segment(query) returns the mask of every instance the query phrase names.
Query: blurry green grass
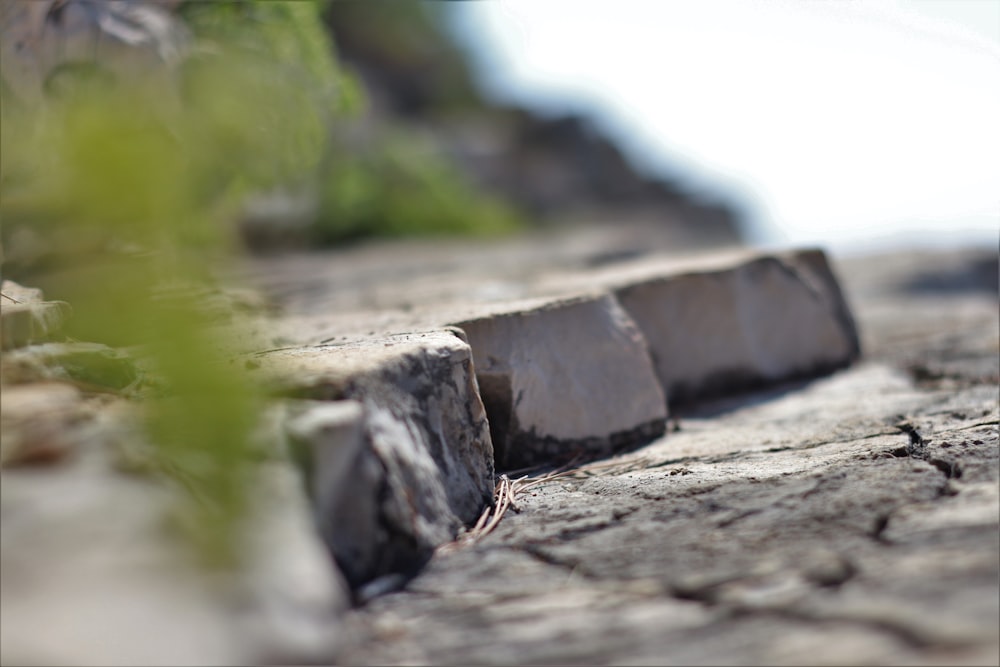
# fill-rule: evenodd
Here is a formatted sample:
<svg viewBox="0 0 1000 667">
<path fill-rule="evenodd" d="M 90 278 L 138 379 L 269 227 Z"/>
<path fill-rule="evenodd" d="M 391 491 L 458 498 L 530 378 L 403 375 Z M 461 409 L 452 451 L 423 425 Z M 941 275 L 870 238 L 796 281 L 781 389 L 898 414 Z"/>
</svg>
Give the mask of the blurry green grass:
<svg viewBox="0 0 1000 667">
<path fill-rule="evenodd" d="M 181 13 L 195 35 L 194 49 L 178 70 L 136 81 L 117 80 L 97 64 L 64 68 L 47 84 L 48 95 L 40 107 L 27 107 L 3 90 L 0 154 L 0 226 L 5 252 L 4 276 L 43 288 L 48 298 L 70 301 L 75 312 L 67 328 L 70 338 L 130 349 L 154 377 L 139 398 L 155 466 L 189 490 L 177 511 L 178 522 L 209 563 L 232 566 L 238 559 L 236 533 L 247 506 L 252 442 L 266 394 L 225 352 L 227 345 L 196 300 L 182 295 L 215 284 L 216 277 L 242 249 L 236 222 L 247 194 L 288 186 L 309 188 L 318 193 L 317 215 L 310 228 L 309 241 L 322 246 L 370 236 L 505 233 L 521 225 L 517 212 L 476 190 L 454 165 L 405 130 L 397 129 L 354 151 L 342 140 L 352 119 L 365 111 L 358 82 L 340 70 L 321 20 L 322 2 L 194 2 L 184 5 Z M 25 238 L 34 239 L 35 251 L 18 254 Z M 165 290 L 181 296 L 162 298 Z"/>
<path fill-rule="evenodd" d="M 175 510 L 176 521 L 207 563 L 231 567 L 239 560 L 237 533 L 247 506 L 253 435 L 260 418 L 264 391 L 226 357 L 226 345 L 196 299 L 183 297 L 215 282 L 215 275 L 240 248 L 231 221 L 246 192 L 312 177 L 323 153 L 327 128 L 347 101 L 337 95 L 337 74 L 328 43 L 319 54 L 315 40 L 323 36 L 315 3 L 252 3 L 239 10 L 244 19 L 228 22 L 226 35 L 205 28 L 197 50 L 179 71 L 128 82 L 98 73 L 101 64 L 54 73 L 60 77 L 40 106 L 30 107 L 4 92 L 0 179 L 0 204 L 5 250 L 17 246 L 18 235 L 32 234 L 42 247 L 45 263 L 14 256 L 4 267 L 5 277 L 43 287 L 48 298 L 69 300 L 75 313 L 68 325 L 69 337 L 127 348 L 155 378 L 138 397 L 156 471 L 164 472 L 187 492 Z M 218 14 L 237 9 L 219 2 L 202 8 Z M 163 298 L 164 290 L 178 286 L 177 297 Z"/>
</svg>

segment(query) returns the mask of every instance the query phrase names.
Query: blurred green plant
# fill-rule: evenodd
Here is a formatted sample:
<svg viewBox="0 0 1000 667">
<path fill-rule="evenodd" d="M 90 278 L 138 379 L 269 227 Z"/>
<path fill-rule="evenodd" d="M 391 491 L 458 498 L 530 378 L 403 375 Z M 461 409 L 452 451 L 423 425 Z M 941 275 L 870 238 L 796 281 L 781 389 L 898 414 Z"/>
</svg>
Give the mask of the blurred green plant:
<svg viewBox="0 0 1000 667">
<path fill-rule="evenodd" d="M 156 470 L 165 471 L 190 490 L 177 516 L 209 562 L 231 565 L 237 557 L 235 534 L 247 505 L 252 436 L 266 393 L 230 358 L 229 345 L 198 300 L 243 245 L 237 225 L 248 194 L 288 187 L 316 191 L 319 212 L 311 229 L 311 240 L 324 245 L 364 236 L 504 232 L 519 226 L 517 213 L 477 191 L 448 160 L 404 128 L 356 147 L 349 122 L 365 105 L 358 83 L 339 67 L 322 20 L 324 1 L 276 2 L 256 1 L 185 2 L 177 10 L 194 39 L 179 66 L 128 78 L 101 62 L 68 63 L 47 74 L 41 103 L 15 99 L 5 84 L 0 93 L 0 214 L 5 276 L 44 289 L 48 297 L 69 301 L 75 312 L 68 325 L 69 337 L 128 349 L 142 360 L 148 380 L 139 395 Z"/>
<path fill-rule="evenodd" d="M 74 338 L 130 348 L 155 379 L 140 396 L 155 470 L 167 471 L 189 490 L 176 517 L 210 564 L 234 564 L 238 556 L 236 533 L 247 505 L 253 431 L 258 423 L 264 393 L 229 356 L 227 344 L 197 299 L 201 288 L 212 284 L 238 246 L 230 221 L 247 192 L 313 177 L 325 150 L 329 121 L 353 105 L 319 21 L 320 4 L 314 3 L 193 3 L 188 12 L 196 39 L 194 50 L 180 70 L 139 80 L 117 80 L 96 64 L 59 72 L 40 107 L 27 107 L 4 91 L 2 145 L 0 155 L 0 211 L 5 235 L 27 230 L 42 241 L 51 260 L 41 267 L 4 266 L 6 275 L 44 288 L 49 297 L 71 301 L 75 311 L 67 332 Z"/>
<path fill-rule="evenodd" d="M 448 26 L 448 3 L 413 0 L 389 2 L 369 2 L 364 0 L 331 2 L 323 14 L 342 53 L 355 57 L 393 80 L 384 103 L 403 115 L 430 117 L 444 121 L 459 116 L 468 111 L 480 111 L 488 108 L 478 90 L 469 62 Z"/>
<path fill-rule="evenodd" d="M 442 142 L 420 132 L 421 125 L 381 120 L 366 127 L 353 128 L 349 122 L 338 126 L 329 160 L 320 171 L 318 213 L 311 229 L 311 242 L 323 245 L 369 236 L 466 235 L 493 235 L 509 233 L 525 226 L 525 215 L 509 201 L 488 193 L 474 184 L 447 153 Z M 461 122 L 463 113 L 484 109 L 466 60 L 446 28 L 446 15 L 441 3 L 410 1 L 392 2 L 330 2 L 324 15 L 340 46 L 392 81 L 382 101 L 398 118 L 435 118 L 439 122 Z"/>
<path fill-rule="evenodd" d="M 437 152 L 434 146 L 413 133 L 398 129 L 375 138 L 369 146 L 355 152 L 352 160 L 332 163 L 326 170 L 321 181 L 318 215 L 311 229 L 313 242 L 322 246 L 368 236 L 469 235 L 489 236 L 508 233 L 519 229 L 523 223 L 520 213 L 504 201 L 483 193 L 467 180 L 454 164 Z"/>
</svg>

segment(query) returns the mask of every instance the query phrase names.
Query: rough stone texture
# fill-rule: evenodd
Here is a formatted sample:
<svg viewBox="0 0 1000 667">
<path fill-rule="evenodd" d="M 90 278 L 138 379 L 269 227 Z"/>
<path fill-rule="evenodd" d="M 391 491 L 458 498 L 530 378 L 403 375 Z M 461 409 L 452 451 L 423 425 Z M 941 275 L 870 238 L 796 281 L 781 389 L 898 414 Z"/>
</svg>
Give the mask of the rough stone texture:
<svg viewBox="0 0 1000 667">
<path fill-rule="evenodd" d="M 364 434 L 364 408 L 358 401 L 323 402 L 319 401 L 301 401 L 290 407 L 284 426 L 293 455 L 303 472 L 303 478 L 311 500 L 320 518 L 320 532 L 328 544 L 339 535 L 343 537 L 346 531 L 322 520 L 323 515 L 340 506 L 352 505 L 352 517 L 365 517 L 369 516 L 367 501 L 374 507 L 372 494 L 351 486 L 361 480 L 351 472 L 365 445 Z"/>
<path fill-rule="evenodd" d="M 325 662 L 333 655 L 340 639 L 338 619 L 351 604 L 349 588 L 343 577 L 331 563 L 326 548 L 315 529 L 310 503 L 302 489 L 300 472 L 284 461 L 271 461 L 260 468 L 254 484 L 256 495 L 245 551 L 249 556 L 249 563 L 242 575 L 246 602 L 237 626 L 250 653 L 249 662 L 274 664 L 281 663 Z"/>
<path fill-rule="evenodd" d="M 282 308 L 284 316 L 341 314 L 366 318 L 393 310 L 407 312 L 453 303 L 480 304 L 593 291 L 593 271 L 622 267 L 645 260 L 692 267 L 719 266 L 754 255 L 746 249 L 706 252 L 692 251 L 656 224 L 580 225 L 569 230 L 538 231 L 510 238 L 498 239 L 487 244 L 463 239 L 431 239 L 361 244 L 322 253 L 292 253 L 255 259 L 234 273 L 234 278 L 263 290 Z M 294 338 L 294 330 L 285 334 Z"/>
<path fill-rule="evenodd" d="M 369 444 L 357 462 L 360 488 L 378 499 L 379 538 L 375 543 L 350 539 L 368 558 L 356 562 L 346 573 L 355 587 L 382 575 L 409 571 L 423 563 L 436 546 L 453 538 L 462 524 L 473 522 L 493 497 L 493 453 L 486 418 L 478 392 L 469 345 L 454 331 L 434 331 L 338 345 L 320 345 L 272 351 L 251 357 L 284 391 L 303 398 L 326 400 L 353 399 L 363 404 L 365 436 Z M 369 519 L 356 518 L 356 525 L 365 525 Z"/>
<path fill-rule="evenodd" d="M 652 368 L 645 339 L 632 321 L 611 296 L 511 304 L 474 319 L 454 322 L 466 333 L 475 358 L 478 383 L 489 418 L 498 469 L 571 459 L 574 454 L 606 455 L 619 448 L 644 442 L 663 433 L 666 415 L 665 400 Z"/>
<path fill-rule="evenodd" d="M 997 252 L 954 251 L 918 252 L 880 256 L 875 260 L 863 257 L 842 259 L 840 271 L 847 290 L 865 306 L 857 312 L 863 347 L 868 355 L 885 359 L 909 372 L 921 387 L 957 388 L 974 383 L 1000 385 L 1000 356 L 995 353 L 997 345 L 997 324 L 996 303 L 1000 289 Z M 946 316 L 948 327 L 935 321 Z"/>
<path fill-rule="evenodd" d="M 347 594 L 312 532 L 301 496 L 291 519 L 282 518 L 283 495 L 264 482 L 255 486 L 263 506 L 275 505 L 274 523 L 250 523 L 259 548 L 311 544 L 300 558 L 277 550 L 260 577 L 223 581 L 194 572 L 162 529 L 171 488 L 107 469 L 120 467 L 94 455 L 109 448 L 78 447 L 58 465 L 4 468 L 0 511 L 3 631 L 0 641 L 3 664 L 234 664 L 238 663 L 439 664 L 996 664 L 1000 659 L 1000 534 L 1000 427 L 996 252 L 841 259 L 835 266 L 860 327 L 865 360 L 829 377 L 679 407 L 672 415 L 670 433 L 650 446 L 520 491 L 513 507 L 487 537 L 438 551 L 416 578 L 385 562 L 354 581 L 356 610 L 335 621 Z M 287 431 L 312 454 L 313 496 L 320 525 L 375 524 L 400 541 L 385 553 L 414 553 L 417 513 L 399 489 L 422 489 L 443 470 L 419 414 L 451 414 L 462 386 L 474 384 L 469 349 L 453 332 L 350 338 L 342 323 L 298 332 L 306 339 L 336 335 L 344 344 L 311 346 L 244 357 L 268 373 L 280 357 L 288 391 L 324 401 L 298 402 Z M 377 293 L 332 294 L 322 275 L 307 289 L 319 304 Z M 342 502 L 337 478 L 379 493 Z M 475 292 L 509 299 L 509 284 L 542 289 L 527 279 Z M 425 452 L 405 464 L 391 448 Z M 711 268 L 731 269 L 745 260 L 728 257 Z M 388 328 L 406 321 L 402 311 L 383 321 Z M 623 276 L 632 263 L 602 267 Z M 635 265 L 634 279 L 648 280 L 647 267 Z M 452 512 L 443 491 L 431 501 Z M 433 402 L 428 387 L 454 398 Z M 302 484 L 276 485 L 301 494 Z M 277 478 L 295 481 L 287 466 Z M 398 304 L 410 297 L 397 285 Z M 454 280 L 440 290 L 461 291 Z M 351 450 L 358 455 L 344 473 Z"/>
<path fill-rule="evenodd" d="M 630 473 L 541 485 L 519 500 L 520 513 L 508 515 L 494 534 L 469 551 L 438 557 L 406 593 L 379 599 L 352 619 L 360 634 L 340 660 L 352 664 L 422 663 L 535 664 L 544 662 L 606 664 L 989 664 L 997 659 L 997 451 L 995 390 L 958 398 L 961 404 L 976 411 L 961 420 L 945 415 L 928 419 L 925 431 L 946 447 L 927 456 L 948 455 L 965 470 L 961 479 L 950 478 L 929 460 L 892 454 L 910 439 L 885 419 L 901 410 L 915 416 L 937 411 L 934 399 L 913 391 L 906 379 L 879 367 L 867 367 L 819 384 L 805 401 L 796 395 L 724 418 L 684 420 L 684 429 L 644 452 L 650 467 Z M 879 404 L 843 424 L 844 407 L 860 401 Z"/>
<path fill-rule="evenodd" d="M 808 251 L 752 259 L 724 269 L 673 274 L 668 271 L 650 279 L 622 281 L 613 291 L 644 333 L 656 362 L 657 373 L 670 401 L 677 402 L 713 394 L 722 394 L 777 381 L 818 375 L 851 363 L 860 353 L 854 321 L 822 252 Z"/>
<path fill-rule="evenodd" d="M 819 250 L 767 253 L 744 248 L 682 254 L 636 250 L 637 238 L 658 250 L 656 242 L 633 230 L 635 236 L 606 234 L 602 246 L 600 235 L 583 234 L 558 244 L 542 237 L 532 246 L 509 242 L 490 252 L 457 244 L 444 246 L 448 254 L 424 247 L 405 256 L 390 245 L 383 257 L 367 252 L 321 265 L 308 257 L 262 260 L 255 281 L 292 315 L 280 336 L 294 342 L 418 329 L 484 319 L 507 310 L 527 321 L 527 309 L 512 303 L 534 299 L 536 311 L 555 301 L 608 293 L 616 297 L 646 339 L 667 399 L 674 403 L 825 373 L 853 362 L 859 354 L 858 335 L 850 309 L 824 253 Z M 586 345 L 576 345 L 560 354 L 578 353 L 582 365 L 590 354 Z M 481 339 L 472 340 L 474 352 Z"/>
<path fill-rule="evenodd" d="M 764 254 L 743 248 L 689 256 L 615 254 L 616 248 L 631 249 L 627 235 L 603 246 L 615 259 L 598 261 L 601 244 L 585 235 L 571 244 L 509 245 L 491 254 L 481 250 L 461 259 L 430 254 L 422 274 L 413 257 L 397 256 L 390 245 L 389 256 L 399 261 L 370 273 L 369 254 L 354 265 L 349 257 L 336 269 L 310 264 L 294 268 L 270 258 L 261 265 L 278 270 L 261 278 L 278 301 L 294 313 L 281 334 L 287 341 L 347 340 L 451 324 L 465 329 L 473 349 L 480 388 L 489 414 L 498 468 L 513 468 L 576 453 L 605 454 L 659 435 L 665 411 L 654 403 L 658 395 L 676 405 L 692 399 L 818 375 L 851 363 L 860 352 L 853 316 L 823 252 L 817 250 Z M 356 272 L 361 289 L 345 290 L 348 269 Z M 648 386 L 650 353 L 661 388 Z"/>
<path fill-rule="evenodd" d="M 493 533 L 473 546 L 438 555 L 404 591 L 376 599 L 347 617 L 349 640 L 337 660 L 351 664 L 947 664 L 996 664 L 1000 658 L 1000 534 L 1000 410 L 996 379 L 990 374 L 1000 349 L 995 291 L 964 287 L 946 295 L 923 287 L 946 273 L 932 255 L 853 259 L 839 267 L 863 333 L 867 359 L 826 379 L 792 384 L 684 408 L 668 436 L 619 460 L 619 469 L 595 468 L 530 488 L 516 497 L 517 512 L 509 512 Z M 968 252 L 953 266 L 957 275 L 977 264 Z M 940 365 L 940 374 L 920 370 Z"/>
<path fill-rule="evenodd" d="M 367 582 L 401 568 L 407 559 L 416 559 L 413 549 L 406 541 L 394 540 L 398 533 L 384 517 L 381 503 L 386 485 L 386 471 L 365 437 L 365 417 L 363 405 L 356 401 L 319 402 L 303 401 L 290 410 L 294 415 L 286 423 L 290 448 L 302 471 L 311 500 L 317 529 L 350 584 L 357 588 Z M 421 565 L 425 559 L 417 559 Z"/>
</svg>

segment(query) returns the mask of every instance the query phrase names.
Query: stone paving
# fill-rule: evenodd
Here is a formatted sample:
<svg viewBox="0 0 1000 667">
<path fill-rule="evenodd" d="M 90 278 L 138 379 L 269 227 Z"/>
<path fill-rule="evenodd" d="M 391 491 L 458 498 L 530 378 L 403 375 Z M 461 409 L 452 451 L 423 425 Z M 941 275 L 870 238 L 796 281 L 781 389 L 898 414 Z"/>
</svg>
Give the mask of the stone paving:
<svg viewBox="0 0 1000 667">
<path fill-rule="evenodd" d="M 281 455 L 261 467 L 260 506 L 249 531 L 250 568 L 222 580 L 196 572 L 157 528 L 168 487 L 119 473 L 122 442 L 130 437 L 111 400 L 99 401 L 28 364 L 11 366 L 5 352 L 3 496 L 3 663 L 13 664 L 200 664 L 334 662 L 338 664 L 995 664 L 999 659 L 998 329 L 996 253 L 972 251 L 832 259 L 812 250 L 772 253 L 735 249 L 707 256 L 670 256 L 640 235 L 585 234 L 496 244 L 390 244 L 330 254 L 257 260 L 239 278 L 275 298 L 282 314 L 243 322 L 257 333 L 239 351 L 249 370 L 284 387 L 272 413 Z M 46 321 L 17 314 L 22 342 L 39 343 Z M 51 413 L 60 427 L 46 431 L 31 413 Z M 29 455 L 35 466 L 10 465 Z"/>
<path fill-rule="evenodd" d="M 466 547 L 440 549 L 426 568 L 401 591 L 378 597 L 348 615 L 338 661 L 348 664 L 993 664 L 998 661 L 998 344 L 996 259 L 989 254 L 899 254 L 887 257 L 847 259 L 836 265 L 859 325 L 866 357 L 851 367 L 822 379 L 791 381 L 768 390 L 673 407 L 669 433 L 641 449 L 545 478 L 543 469 L 520 483 L 524 488 L 491 534 Z M 566 285 L 566 273 L 541 276 L 493 282 L 494 293 L 520 295 L 520 285 Z M 688 304 L 729 316 L 724 303 L 688 286 Z M 777 295 L 770 305 L 795 312 L 794 303 Z M 584 284 L 606 284 L 590 270 Z M 767 311 L 768 301 L 757 299 L 756 311 Z M 801 316 L 815 327 L 816 314 Z"/>
<path fill-rule="evenodd" d="M 997 662 L 998 587 L 997 387 L 980 386 L 955 392 L 916 390 L 907 376 L 882 365 L 866 363 L 827 379 L 716 415 L 681 418 L 680 430 L 616 461 L 622 465 L 563 477 L 527 489 L 493 533 L 469 548 L 439 555 L 404 591 L 380 598 L 349 616 L 353 639 L 340 658 L 347 664 L 568 664 L 989 664 Z"/>
</svg>

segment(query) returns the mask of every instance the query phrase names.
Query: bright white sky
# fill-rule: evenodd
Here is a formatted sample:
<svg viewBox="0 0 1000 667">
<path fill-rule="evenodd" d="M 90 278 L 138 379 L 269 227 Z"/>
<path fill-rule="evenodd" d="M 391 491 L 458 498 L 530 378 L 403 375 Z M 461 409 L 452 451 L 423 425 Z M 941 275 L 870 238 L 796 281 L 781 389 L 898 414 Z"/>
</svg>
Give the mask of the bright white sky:
<svg viewBox="0 0 1000 667">
<path fill-rule="evenodd" d="M 996 244 L 1000 235 L 1000 0 L 491 0 L 453 4 L 458 32 L 478 57 L 490 94 L 548 111 L 583 109 L 623 143 L 629 155 L 643 167 L 725 187 L 739 198 L 760 230 L 755 241 L 767 245 L 821 244 L 849 252 L 889 244 L 939 245 L 972 241 Z"/>
</svg>

